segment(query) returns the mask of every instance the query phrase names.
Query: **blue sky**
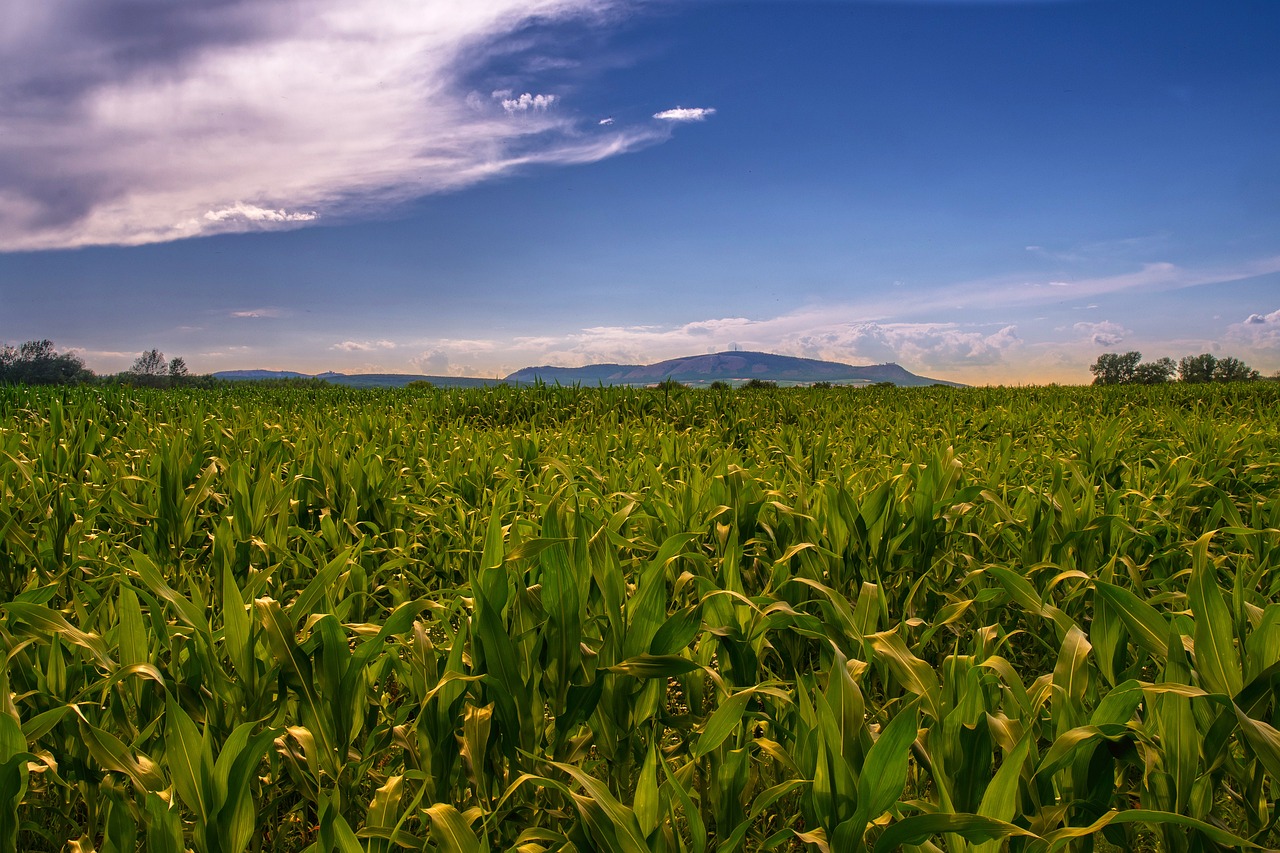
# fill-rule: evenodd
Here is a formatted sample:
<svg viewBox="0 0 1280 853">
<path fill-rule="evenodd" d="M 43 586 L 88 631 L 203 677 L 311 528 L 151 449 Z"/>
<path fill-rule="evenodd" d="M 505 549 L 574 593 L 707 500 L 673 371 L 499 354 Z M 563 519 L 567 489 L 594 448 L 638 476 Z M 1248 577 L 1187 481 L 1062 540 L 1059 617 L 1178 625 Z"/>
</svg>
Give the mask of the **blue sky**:
<svg viewBox="0 0 1280 853">
<path fill-rule="evenodd" d="M 597 0 L 219 0 L 175 5 L 164 0 L 52 0 L 16 6 L 0 35 L 0 342 L 50 338 L 101 372 L 126 368 L 140 350 L 157 347 L 201 372 L 247 367 L 500 376 L 525 365 L 654 360 L 736 347 L 861 363 L 896 361 L 921 374 L 974 383 L 1085 382 L 1098 353 L 1139 349 L 1149 358 L 1207 352 L 1240 357 L 1268 374 L 1280 369 L 1280 14 L 1278 2 L 1070 2 Z"/>
</svg>

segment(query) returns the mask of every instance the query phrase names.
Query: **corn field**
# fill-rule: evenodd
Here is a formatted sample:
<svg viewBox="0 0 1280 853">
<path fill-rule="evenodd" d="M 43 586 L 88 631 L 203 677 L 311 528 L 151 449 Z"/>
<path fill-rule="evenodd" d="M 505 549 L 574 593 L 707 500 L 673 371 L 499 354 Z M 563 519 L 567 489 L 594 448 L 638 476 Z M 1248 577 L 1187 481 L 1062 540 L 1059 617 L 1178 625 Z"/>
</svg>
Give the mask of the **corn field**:
<svg viewBox="0 0 1280 853">
<path fill-rule="evenodd" d="M 1280 847 L 1280 383 L 1212 387 L 724 391 L 533 388 L 377 390 L 240 387 L 222 390 L 0 389 L 0 851 L 556 851 L 644 853 L 759 851 L 1219 850 Z"/>
</svg>

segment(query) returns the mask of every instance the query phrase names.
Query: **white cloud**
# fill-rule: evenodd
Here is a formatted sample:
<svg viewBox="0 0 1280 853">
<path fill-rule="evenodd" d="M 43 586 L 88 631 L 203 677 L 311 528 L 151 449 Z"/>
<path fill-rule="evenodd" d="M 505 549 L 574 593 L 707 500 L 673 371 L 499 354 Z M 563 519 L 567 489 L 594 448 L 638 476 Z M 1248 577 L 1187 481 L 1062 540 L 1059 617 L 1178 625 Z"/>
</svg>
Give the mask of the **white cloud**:
<svg viewBox="0 0 1280 853">
<path fill-rule="evenodd" d="M 598 126 L 609 126 L 615 124 L 615 119 L 612 117 L 608 117 L 598 121 Z"/>
<path fill-rule="evenodd" d="M 1079 322 L 1074 324 L 1073 328 L 1092 344 L 1109 347 L 1116 346 L 1124 341 L 1132 332 L 1119 324 L 1107 321 L 1099 322 Z"/>
<path fill-rule="evenodd" d="M 645 363 L 694 353 L 738 348 L 859 364 L 897 362 L 912 370 L 943 372 L 995 365 L 1023 344 L 1014 326 L 982 327 L 950 323 L 894 323 L 866 321 L 853 306 L 832 306 L 819 309 L 807 309 L 765 319 L 734 317 L 706 319 L 673 326 L 597 326 L 560 337 L 533 337 L 517 339 L 512 349 L 539 363 L 574 365 L 603 362 Z"/>
<path fill-rule="evenodd" d="M 1250 315 L 1242 322 L 1229 325 L 1226 335 L 1227 339 L 1234 343 L 1241 344 L 1256 350 L 1280 350 L 1280 309 L 1264 315 L 1255 313 Z"/>
<path fill-rule="evenodd" d="M 715 113 L 715 108 L 689 108 L 677 107 L 656 113 L 652 117 L 656 119 L 675 122 L 690 122 L 701 121 Z"/>
<path fill-rule="evenodd" d="M 534 50 L 527 24 L 582 18 L 607 23 L 619 0 L 314 0 L 301 12 L 290 0 L 223 0 L 215 4 L 174 4 L 128 0 L 41 0 L 38 11 L 12 16 L 0 38 L 0 252 L 107 244 L 132 245 L 226 232 L 303 227 L 314 221 L 377 215 L 423 195 L 459 189 L 533 164 L 577 164 L 618 155 L 667 138 L 659 128 L 601 126 L 559 108 L 561 96 L 512 89 L 498 99 L 474 97 L 474 81 L 483 80 L 488 61 L 516 34 Z"/>
<path fill-rule="evenodd" d="M 270 319 L 282 317 L 283 313 L 279 308 L 256 308 L 250 309 L 237 310 L 230 312 L 229 317 L 237 319 Z"/>
<path fill-rule="evenodd" d="M 387 340 L 367 341 L 359 341 L 347 340 L 333 345 L 329 348 L 336 350 L 347 352 L 368 352 L 380 350 L 389 350 L 394 349 L 398 346 L 395 342 Z"/>
<path fill-rule="evenodd" d="M 238 219 L 248 222 L 275 223 L 292 222 L 306 222 L 319 218 L 316 212 L 290 212 L 283 209 L 274 210 L 237 202 L 233 205 L 217 210 L 206 211 L 203 218 L 211 222 L 222 222 Z"/>
<path fill-rule="evenodd" d="M 545 111 L 551 107 L 557 100 L 557 96 L 544 94 L 533 95 L 527 92 L 515 97 L 508 97 L 508 91 L 494 92 L 494 98 L 500 100 L 503 109 L 509 113 L 526 112 L 530 110 Z"/>
</svg>

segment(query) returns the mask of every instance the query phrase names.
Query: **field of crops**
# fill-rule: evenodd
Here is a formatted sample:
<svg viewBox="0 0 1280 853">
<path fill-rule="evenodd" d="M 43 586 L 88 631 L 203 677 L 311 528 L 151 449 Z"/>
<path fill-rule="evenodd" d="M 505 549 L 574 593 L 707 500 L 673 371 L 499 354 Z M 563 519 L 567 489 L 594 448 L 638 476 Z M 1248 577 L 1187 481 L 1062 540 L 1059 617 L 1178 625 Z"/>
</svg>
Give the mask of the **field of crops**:
<svg viewBox="0 0 1280 853">
<path fill-rule="evenodd" d="M 208 391 L 0 390 L 0 851 L 577 851 L 1198 850 L 1280 845 L 1280 383 L 1162 388 L 683 391 L 577 389 L 361 391 L 247 387 Z"/>
</svg>

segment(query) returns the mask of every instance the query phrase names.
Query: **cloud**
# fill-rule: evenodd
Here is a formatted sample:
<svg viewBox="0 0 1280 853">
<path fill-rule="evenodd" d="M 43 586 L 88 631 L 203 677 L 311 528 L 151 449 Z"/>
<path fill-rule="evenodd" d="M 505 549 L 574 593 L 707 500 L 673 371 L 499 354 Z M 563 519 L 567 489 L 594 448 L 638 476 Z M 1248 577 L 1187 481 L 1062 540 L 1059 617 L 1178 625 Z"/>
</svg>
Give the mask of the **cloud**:
<svg viewBox="0 0 1280 853">
<path fill-rule="evenodd" d="M 543 94 L 533 95 L 527 92 L 515 97 L 510 97 L 511 93 L 507 90 L 493 92 L 493 97 L 500 101 L 503 109 L 508 113 L 526 112 L 530 110 L 544 111 L 550 108 L 557 100 L 557 96 Z"/>
<path fill-rule="evenodd" d="M 1063 281 L 1056 279 L 1029 280 L 1024 277 L 1010 277 L 950 284 L 934 292 L 934 304 L 950 299 L 966 308 L 1005 308 L 1062 301 L 1066 299 L 1089 299 L 1110 294 L 1129 292 L 1157 293 L 1211 284 L 1221 284 L 1280 273 L 1280 256 L 1270 256 L 1242 261 L 1228 266 L 1187 268 L 1168 262 L 1150 262 L 1128 272 Z M 931 308 L 931 304 L 922 302 L 922 307 Z"/>
<path fill-rule="evenodd" d="M 715 108 L 689 108 L 678 107 L 666 110 L 654 114 L 653 118 L 666 121 L 679 122 L 694 122 L 703 120 L 716 112 Z"/>
<path fill-rule="evenodd" d="M 1227 330 L 1226 337 L 1231 342 L 1260 350 L 1280 350 L 1280 309 L 1264 315 L 1255 313 L 1248 316 L 1244 321 L 1230 325 Z"/>
<path fill-rule="evenodd" d="M 830 331 L 801 336 L 795 342 L 803 353 L 816 357 L 840 359 L 841 353 L 855 354 L 876 361 L 894 361 L 925 368 L 949 368 L 993 365 L 1003 360 L 1005 353 L 1020 346 L 1022 342 L 1014 325 L 1003 326 L 993 332 L 952 323 L 860 323 Z"/>
<path fill-rule="evenodd" d="M 609 126 L 615 124 L 615 119 L 611 117 L 607 117 L 598 121 L 598 126 Z"/>
<path fill-rule="evenodd" d="M 236 310 L 229 313 L 229 317 L 237 319 L 273 319 L 283 316 L 283 312 L 277 308 L 257 308 L 253 309 Z"/>
<path fill-rule="evenodd" d="M 479 368 L 476 363 L 490 360 L 492 355 L 501 348 L 498 341 L 485 339 L 439 339 L 432 342 L 430 347 L 409 360 L 409 365 L 415 370 L 426 375 L 441 376 L 504 376 L 516 368 L 494 370 L 492 363 Z"/>
<path fill-rule="evenodd" d="M 868 321 L 859 317 L 861 312 L 853 306 L 825 306 L 762 319 L 730 317 L 699 320 L 677 325 L 597 326 L 559 337 L 532 337 L 516 339 L 512 349 L 544 363 L 575 365 L 598 362 L 650 362 L 691 353 L 739 348 L 858 364 L 896 362 L 914 370 L 951 370 L 995 365 L 1023 344 L 1014 325 L 984 327 L 954 323 L 896 323 Z"/>
<path fill-rule="evenodd" d="M 507 81 L 490 70 L 501 51 L 535 50 L 548 25 L 577 19 L 605 25 L 623 5 L 617 0 L 315 0 L 303 9 L 293 0 L 220 0 L 214 3 L 172 3 L 167 0 L 44 0 L 7 9 L 0 51 L 0 252 L 97 245 L 132 245 L 229 232 L 304 227 L 314 222 L 378 216 L 425 195 L 462 188 L 536 164 L 586 164 L 662 141 L 668 134 L 654 126 L 602 126 L 561 107 L 573 93 L 539 94 L 529 79 L 497 99 L 475 95 Z"/>
<path fill-rule="evenodd" d="M 1079 322 L 1074 324 L 1073 329 L 1081 334 L 1094 345 L 1110 347 L 1115 346 L 1123 342 L 1128 335 L 1132 334 L 1131 330 L 1125 328 L 1119 324 L 1107 321 L 1099 322 Z"/>
<path fill-rule="evenodd" d="M 203 218 L 211 222 L 223 222 L 238 219 L 248 222 L 276 223 L 289 222 L 305 222 L 315 220 L 319 215 L 315 212 L 290 212 L 282 209 L 278 210 L 273 210 L 246 204 L 237 201 L 234 205 L 217 210 L 206 211 Z"/>
<path fill-rule="evenodd" d="M 380 350 L 389 350 L 394 349 L 398 346 L 395 342 L 387 340 L 367 341 L 359 341 L 347 340 L 333 345 L 329 348 L 336 350 L 347 352 L 370 352 Z"/>
</svg>

